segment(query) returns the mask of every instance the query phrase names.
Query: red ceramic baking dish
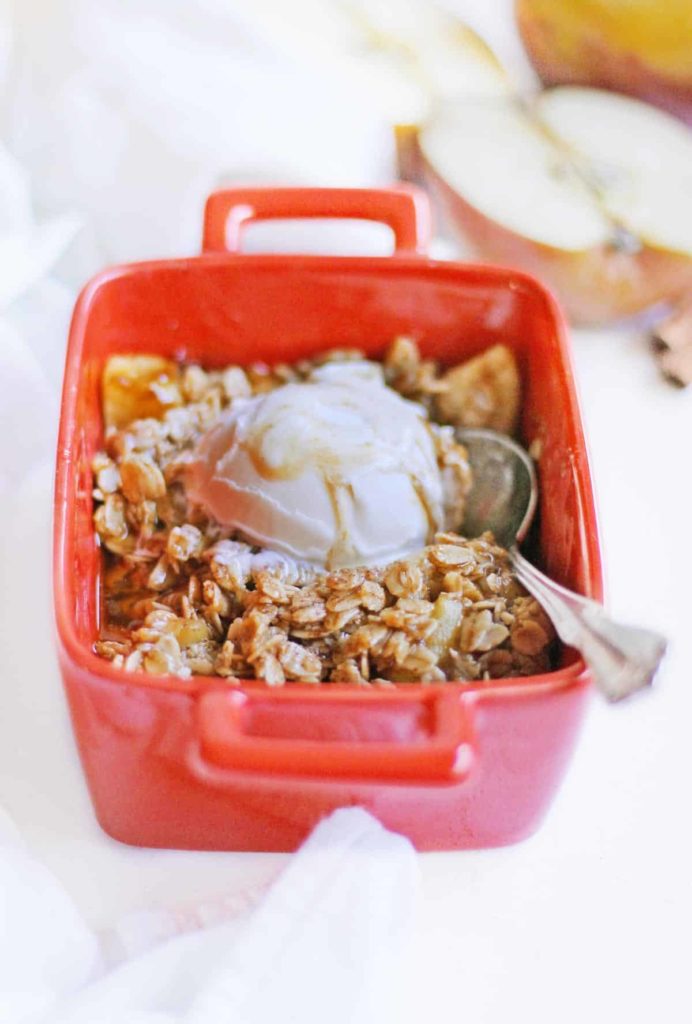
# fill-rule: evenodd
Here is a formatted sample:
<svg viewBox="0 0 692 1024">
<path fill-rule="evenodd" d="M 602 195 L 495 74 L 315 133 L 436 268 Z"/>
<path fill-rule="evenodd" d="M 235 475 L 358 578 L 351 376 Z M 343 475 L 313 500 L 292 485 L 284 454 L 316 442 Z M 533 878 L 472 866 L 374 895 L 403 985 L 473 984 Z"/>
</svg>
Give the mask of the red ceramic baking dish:
<svg viewBox="0 0 692 1024">
<path fill-rule="evenodd" d="M 207 202 L 202 256 L 150 262 L 108 269 L 88 283 L 75 308 L 67 355 L 57 460 L 54 578 L 60 662 L 80 754 L 98 819 L 108 834 L 124 842 L 155 847 L 277 851 L 294 849 L 322 816 L 342 805 L 361 805 L 424 851 L 505 845 L 535 830 L 562 776 L 575 741 L 590 684 L 584 663 L 566 650 L 557 671 L 534 677 L 467 684 L 399 685 L 385 690 L 293 684 L 277 689 L 255 682 L 196 677 L 187 680 L 123 672 L 95 655 L 92 646 L 99 633 L 101 556 L 92 527 L 91 457 L 101 444 L 100 378 L 105 359 L 114 352 L 153 352 L 206 365 L 297 360 L 333 346 L 359 346 L 376 359 L 399 333 L 416 337 L 424 354 L 454 364 L 499 341 L 515 350 L 523 378 L 522 441 L 540 443 L 539 472 L 541 495 L 536 557 L 554 578 L 585 595 L 601 598 L 601 569 L 591 485 L 563 318 L 552 298 L 536 280 L 514 270 L 428 260 L 423 256 L 430 222 L 424 196 L 404 187 L 390 190 L 245 189 L 215 193 Z M 359 218 L 383 222 L 392 228 L 396 245 L 391 258 L 239 253 L 241 228 L 254 219 L 319 217 Z"/>
</svg>

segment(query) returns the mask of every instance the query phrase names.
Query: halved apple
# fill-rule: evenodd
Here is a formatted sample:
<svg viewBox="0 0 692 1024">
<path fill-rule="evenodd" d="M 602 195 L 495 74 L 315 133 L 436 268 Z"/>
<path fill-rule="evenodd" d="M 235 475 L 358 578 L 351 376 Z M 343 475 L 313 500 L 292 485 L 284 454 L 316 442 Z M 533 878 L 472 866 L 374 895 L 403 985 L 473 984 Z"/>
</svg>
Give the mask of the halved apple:
<svg viewBox="0 0 692 1024">
<path fill-rule="evenodd" d="M 637 101 L 598 90 L 564 87 L 543 93 L 530 106 L 514 98 L 444 104 L 419 133 L 419 150 L 424 177 L 438 195 L 450 217 L 483 258 L 522 267 L 544 279 L 558 293 L 572 321 L 580 323 L 605 322 L 629 317 L 682 291 L 692 280 L 692 137 L 678 120 Z"/>
</svg>

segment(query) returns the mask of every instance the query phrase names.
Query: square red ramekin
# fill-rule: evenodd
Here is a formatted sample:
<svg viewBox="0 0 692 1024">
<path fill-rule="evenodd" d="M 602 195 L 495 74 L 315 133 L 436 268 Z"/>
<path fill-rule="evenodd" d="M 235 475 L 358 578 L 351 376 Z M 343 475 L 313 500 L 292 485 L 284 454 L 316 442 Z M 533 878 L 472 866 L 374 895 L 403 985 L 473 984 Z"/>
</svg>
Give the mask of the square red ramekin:
<svg viewBox="0 0 692 1024">
<path fill-rule="evenodd" d="M 565 650 L 559 669 L 540 676 L 466 684 L 400 684 L 388 690 L 294 684 L 274 690 L 258 682 L 152 676 L 119 670 L 93 653 L 101 617 L 101 555 L 93 530 L 91 458 L 102 442 L 100 379 L 105 359 L 113 353 L 156 353 L 209 366 L 298 360 L 330 347 L 360 347 L 377 359 L 397 334 L 414 336 L 424 354 L 452 365 L 498 342 L 510 346 L 519 361 L 524 391 L 521 431 L 524 443 L 541 442 L 538 543 L 544 568 L 557 580 L 590 597 L 601 597 L 601 567 L 591 485 L 563 318 L 548 291 L 530 276 L 503 268 L 431 261 L 424 256 L 428 219 L 424 196 L 404 187 L 387 190 L 242 189 L 216 193 L 207 202 L 202 256 L 143 263 L 104 271 L 86 286 L 75 308 L 67 354 L 57 461 L 54 564 L 55 600 L 61 667 L 77 742 L 98 820 L 109 834 L 126 843 L 162 847 L 240 850 L 292 850 L 320 818 L 338 806 L 360 804 L 425 851 L 506 844 L 535 830 L 562 776 L 582 717 L 590 681 L 582 660 Z M 291 217 L 348 217 L 385 222 L 395 234 L 394 255 L 380 258 L 239 254 L 239 235 L 247 221 Z"/>
</svg>

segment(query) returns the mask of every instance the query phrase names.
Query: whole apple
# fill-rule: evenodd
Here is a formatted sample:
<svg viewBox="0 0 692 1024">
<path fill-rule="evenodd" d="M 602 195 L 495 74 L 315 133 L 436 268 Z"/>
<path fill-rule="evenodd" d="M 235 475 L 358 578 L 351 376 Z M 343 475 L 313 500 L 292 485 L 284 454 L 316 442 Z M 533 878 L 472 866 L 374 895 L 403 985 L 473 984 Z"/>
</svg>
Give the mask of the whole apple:
<svg viewBox="0 0 692 1024">
<path fill-rule="evenodd" d="M 519 29 L 530 59 L 543 82 L 550 85 L 559 84 L 589 85 L 613 90 L 646 100 L 665 109 L 692 124 L 692 0 L 514 0 Z"/>
</svg>

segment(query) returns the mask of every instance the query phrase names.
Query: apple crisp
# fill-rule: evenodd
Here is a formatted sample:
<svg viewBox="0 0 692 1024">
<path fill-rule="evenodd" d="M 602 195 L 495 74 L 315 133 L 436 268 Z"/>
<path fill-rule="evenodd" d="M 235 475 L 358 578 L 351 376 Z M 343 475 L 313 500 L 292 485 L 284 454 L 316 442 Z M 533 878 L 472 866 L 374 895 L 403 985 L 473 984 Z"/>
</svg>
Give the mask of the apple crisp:
<svg viewBox="0 0 692 1024">
<path fill-rule="evenodd" d="M 105 552 L 103 625 L 96 652 L 127 670 L 163 674 L 258 678 L 275 687 L 288 681 L 391 685 L 397 682 L 464 681 L 541 673 L 550 669 L 554 632 L 547 615 L 514 578 L 506 553 L 489 534 L 470 540 L 457 533 L 472 478 L 465 449 L 454 440 L 455 426 L 488 426 L 509 432 L 515 429 L 520 404 L 519 379 L 512 352 L 499 345 L 448 371 L 421 357 L 414 341 L 402 337 L 393 342 L 381 365 L 387 386 L 425 409 L 446 498 L 444 524 L 419 551 L 388 564 L 327 571 L 256 544 L 219 523 L 186 496 L 186 472 L 196 444 L 235 403 L 308 378 L 319 366 L 366 358 L 358 350 L 336 351 L 292 365 L 233 367 L 207 371 L 196 365 L 183 366 L 156 356 L 115 356 L 109 360 L 103 376 L 104 448 L 93 460 L 96 533 Z"/>
</svg>

